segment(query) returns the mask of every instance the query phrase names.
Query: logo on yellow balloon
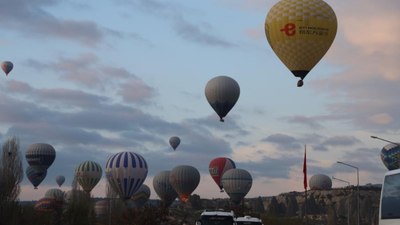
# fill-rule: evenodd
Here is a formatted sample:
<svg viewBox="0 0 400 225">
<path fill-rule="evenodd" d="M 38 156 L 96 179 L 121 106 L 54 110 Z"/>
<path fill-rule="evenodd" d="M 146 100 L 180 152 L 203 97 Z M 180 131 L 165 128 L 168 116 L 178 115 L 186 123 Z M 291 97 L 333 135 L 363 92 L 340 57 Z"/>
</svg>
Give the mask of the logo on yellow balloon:
<svg viewBox="0 0 400 225">
<path fill-rule="evenodd" d="M 296 25 L 293 23 L 288 23 L 281 29 L 279 30 L 282 32 L 283 32 L 288 36 L 294 36 L 296 33 Z"/>
</svg>

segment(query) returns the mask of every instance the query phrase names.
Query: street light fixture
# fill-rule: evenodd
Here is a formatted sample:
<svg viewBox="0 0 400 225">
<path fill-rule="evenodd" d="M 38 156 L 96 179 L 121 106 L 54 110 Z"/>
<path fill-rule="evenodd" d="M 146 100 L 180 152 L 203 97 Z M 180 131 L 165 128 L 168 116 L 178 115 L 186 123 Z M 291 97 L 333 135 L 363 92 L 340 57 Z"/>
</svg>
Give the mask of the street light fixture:
<svg viewBox="0 0 400 225">
<path fill-rule="evenodd" d="M 399 146 L 400 146 L 400 143 L 393 142 L 389 140 L 385 139 L 375 136 L 370 136 L 371 138 L 380 140 L 386 142 Z"/>
<path fill-rule="evenodd" d="M 350 225 L 350 201 L 348 198 L 348 212 L 347 219 L 348 225 Z M 342 182 L 347 183 L 348 187 L 350 186 L 350 182 L 337 178 L 333 176 L 332 175 L 332 179 L 337 180 Z"/>
<path fill-rule="evenodd" d="M 357 173 L 357 225 L 361 224 L 360 223 L 360 200 L 359 183 L 359 168 L 355 166 L 339 161 L 337 161 L 337 163 L 345 165 L 353 168 L 356 169 Z"/>
</svg>

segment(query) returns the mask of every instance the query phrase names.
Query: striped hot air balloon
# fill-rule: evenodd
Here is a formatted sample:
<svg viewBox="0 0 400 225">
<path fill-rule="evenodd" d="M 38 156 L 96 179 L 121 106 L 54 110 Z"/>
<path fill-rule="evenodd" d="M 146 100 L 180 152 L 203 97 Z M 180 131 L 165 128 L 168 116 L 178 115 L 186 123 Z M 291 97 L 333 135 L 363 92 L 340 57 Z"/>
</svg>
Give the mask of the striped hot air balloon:
<svg viewBox="0 0 400 225">
<path fill-rule="evenodd" d="M 143 206 L 149 199 L 151 194 L 151 190 L 150 189 L 146 184 L 142 184 L 138 190 L 132 195 L 131 200 L 133 204 L 131 205 L 135 208 Z"/>
<path fill-rule="evenodd" d="M 26 175 L 27 177 L 34 187 L 34 189 L 37 189 L 37 187 L 45 178 L 47 174 L 47 170 L 30 166 L 29 165 L 26 169 Z"/>
<path fill-rule="evenodd" d="M 64 197 L 65 193 L 60 189 L 56 188 L 52 188 L 52 189 L 47 190 L 44 197 L 47 198 L 54 199 L 56 201 L 60 202 L 64 202 Z"/>
<path fill-rule="evenodd" d="M 61 208 L 62 206 L 62 204 L 51 198 L 47 198 L 45 197 L 36 202 L 34 209 L 41 212 L 52 212 L 56 210 Z"/>
<path fill-rule="evenodd" d="M 170 182 L 170 175 L 171 171 L 162 171 L 160 172 L 154 176 L 153 181 L 153 186 L 154 190 L 159 197 L 162 201 L 163 206 L 166 207 L 170 206 L 174 200 L 179 196 L 173 187 Z"/>
<path fill-rule="evenodd" d="M 126 200 L 130 199 L 133 194 L 138 190 L 145 180 L 147 176 L 148 170 L 147 164 L 144 158 L 140 155 L 136 153 L 132 152 L 120 152 L 110 157 L 107 162 L 105 171 L 108 181 L 115 192 L 117 192 L 122 199 Z"/>
<path fill-rule="evenodd" d="M 239 98 L 240 93 L 240 89 L 239 85 L 233 78 L 226 76 L 217 76 L 208 81 L 205 88 L 205 95 L 207 100 L 211 106 L 218 115 L 220 117 L 220 121 L 223 123 L 224 119 L 223 119 L 234 106 Z"/>
<path fill-rule="evenodd" d="M 76 167 L 75 171 L 75 175 L 77 179 L 78 182 L 85 192 L 90 193 L 91 191 L 97 184 L 100 180 L 102 176 L 102 170 L 101 165 L 93 161 L 84 161 Z"/>
<path fill-rule="evenodd" d="M 232 169 L 225 172 L 222 177 L 221 182 L 225 190 L 225 191 L 229 196 L 231 200 L 234 204 L 239 204 L 242 200 L 247 194 L 251 188 L 252 184 L 252 177 L 249 172 L 243 169 Z"/>
<path fill-rule="evenodd" d="M 35 143 L 28 146 L 25 156 L 27 161 L 29 165 L 38 169 L 39 170 L 46 170 L 51 166 L 55 159 L 56 155 L 55 149 L 52 145 L 45 143 Z"/>
<path fill-rule="evenodd" d="M 209 172 L 215 182 L 218 186 L 220 189 L 222 193 L 223 191 L 223 187 L 221 183 L 221 178 L 222 176 L 227 170 L 236 168 L 234 161 L 226 157 L 220 157 L 212 159 L 209 165 Z"/>
<path fill-rule="evenodd" d="M 175 190 L 178 194 L 179 198 L 182 202 L 187 202 L 191 194 L 197 187 L 200 181 L 200 173 L 195 167 L 187 165 L 181 165 L 174 168 L 173 169 L 170 174 L 170 180 L 171 184 Z"/>
</svg>

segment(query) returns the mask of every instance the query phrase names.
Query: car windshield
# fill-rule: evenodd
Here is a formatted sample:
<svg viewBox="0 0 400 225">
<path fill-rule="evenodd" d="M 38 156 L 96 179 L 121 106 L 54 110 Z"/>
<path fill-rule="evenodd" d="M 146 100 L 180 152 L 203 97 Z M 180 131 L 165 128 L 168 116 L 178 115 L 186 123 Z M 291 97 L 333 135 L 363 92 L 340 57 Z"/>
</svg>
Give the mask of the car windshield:
<svg viewBox="0 0 400 225">
<path fill-rule="evenodd" d="M 233 223 L 233 218 L 229 216 L 218 216 L 212 215 L 214 216 L 202 216 L 201 219 L 202 225 L 232 225 Z"/>
<path fill-rule="evenodd" d="M 260 222 L 244 221 L 240 221 L 236 223 L 238 224 L 236 225 L 262 225 L 262 223 Z"/>
<path fill-rule="evenodd" d="M 400 209 L 399 205 L 400 199 L 400 174 L 396 174 L 392 175 L 386 176 L 384 181 L 382 194 L 381 207 L 381 219 L 395 219 L 400 218 Z"/>
</svg>

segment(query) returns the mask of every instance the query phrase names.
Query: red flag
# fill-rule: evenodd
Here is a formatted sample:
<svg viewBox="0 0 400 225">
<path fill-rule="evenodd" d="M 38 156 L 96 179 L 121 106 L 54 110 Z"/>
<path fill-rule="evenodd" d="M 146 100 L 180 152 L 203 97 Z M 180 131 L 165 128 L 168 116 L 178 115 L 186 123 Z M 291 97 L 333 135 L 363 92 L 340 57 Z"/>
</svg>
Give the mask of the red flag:
<svg viewBox="0 0 400 225">
<path fill-rule="evenodd" d="M 303 167 L 304 181 L 303 180 L 304 185 L 304 189 L 307 190 L 307 172 L 306 157 L 306 145 L 305 147 L 304 158 Z"/>
</svg>

